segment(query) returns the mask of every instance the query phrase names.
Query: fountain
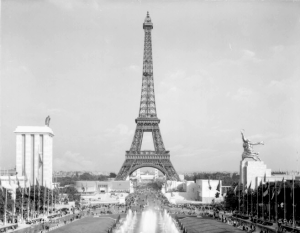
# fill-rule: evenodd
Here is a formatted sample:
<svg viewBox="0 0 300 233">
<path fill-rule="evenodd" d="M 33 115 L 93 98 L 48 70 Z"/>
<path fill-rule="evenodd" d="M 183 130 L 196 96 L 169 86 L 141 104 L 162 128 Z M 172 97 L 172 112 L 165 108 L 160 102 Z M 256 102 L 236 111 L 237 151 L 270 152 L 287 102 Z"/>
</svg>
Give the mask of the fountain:
<svg viewBox="0 0 300 233">
<path fill-rule="evenodd" d="M 150 209 L 147 210 L 142 212 L 142 213 L 139 231 L 137 232 L 142 233 L 154 233 L 156 232 L 157 218 L 157 214 L 154 210 Z"/>
<path fill-rule="evenodd" d="M 120 225 L 118 225 L 116 229 L 115 228 L 114 233 L 133 233 L 134 231 L 137 220 L 136 212 L 134 213 L 132 213 L 132 210 L 129 210 L 127 214 L 125 219 L 123 220 L 121 220 Z"/>
<path fill-rule="evenodd" d="M 136 212 L 134 214 L 130 209 L 128 212 L 125 219 L 121 220 L 117 227 L 112 231 L 115 233 L 180 233 L 180 230 L 177 228 L 174 220 L 166 210 L 162 212 L 155 209 L 149 208 L 141 213 L 137 215 Z"/>
<path fill-rule="evenodd" d="M 178 233 L 180 232 L 177 228 L 173 219 L 170 215 L 165 209 L 162 215 L 160 212 L 160 223 L 161 233 L 167 233 L 171 232 L 174 233 Z"/>
</svg>

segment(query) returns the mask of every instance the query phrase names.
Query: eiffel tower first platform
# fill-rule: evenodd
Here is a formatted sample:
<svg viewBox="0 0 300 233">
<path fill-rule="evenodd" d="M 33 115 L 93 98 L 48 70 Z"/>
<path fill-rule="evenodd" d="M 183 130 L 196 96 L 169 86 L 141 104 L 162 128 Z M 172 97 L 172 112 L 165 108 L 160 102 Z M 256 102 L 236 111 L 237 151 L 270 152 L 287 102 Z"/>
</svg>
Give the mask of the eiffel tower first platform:
<svg viewBox="0 0 300 233">
<path fill-rule="evenodd" d="M 179 180 L 179 177 L 172 164 L 170 158 L 170 152 L 165 150 L 164 144 L 162 138 L 159 127 L 160 120 L 157 118 L 154 89 L 153 71 L 152 52 L 151 31 L 153 27 L 148 11 L 144 22 L 143 27 L 145 33 L 144 48 L 143 66 L 142 87 L 140 104 L 139 117 L 135 120 L 136 126 L 135 134 L 129 151 L 126 151 L 125 160 L 115 180 L 126 180 L 130 174 L 139 168 L 144 167 L 152 167 L 158 169 L 164 174 L 168 180 Z M 152 134 L 155 151 L 141 151 L 141 148 L 144 132 L 152 132 Z"/>
</svg>

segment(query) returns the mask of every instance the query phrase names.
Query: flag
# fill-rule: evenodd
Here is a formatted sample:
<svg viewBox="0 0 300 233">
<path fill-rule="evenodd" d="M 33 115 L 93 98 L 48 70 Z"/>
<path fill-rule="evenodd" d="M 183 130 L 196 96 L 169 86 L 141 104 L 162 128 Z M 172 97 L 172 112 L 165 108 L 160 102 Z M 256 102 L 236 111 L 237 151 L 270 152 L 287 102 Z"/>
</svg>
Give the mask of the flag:
<svg viewBox="0 0 300 233">
<path fill-rule="evenodd" d="M 28 195 L 27 190 L 27 183 L 24 179 L 24 194 L 27 196 Z"/>
<path fill-rule="evenodd" d="M 247 194 L 248 194 L 247 182 L 244 187 L 245 188 L 244 193 Z"/>
<path fill-rule="evenodd" d="M 210 181 L 210 177 L 208 180 L 208 186 L 211 191 L 212 186 L 211 188 Z"/>
<path fill-rule="evenodd" d="M 234 193 L 236 196 L 236 193 L 238 185 L 236 185 L 236 187 L 234 189 Z"/>
<path fill-rule="evenodd" d="M 276 190 L 275 185 L 272 190 L 272 197 L 271 199 L 272 201 L 275 195 Z M 275 184 L 276 186 L 276 183 Z"/>
<path fill-rule="evenodd" d="M 16 174 L 16 178 L 17 184 L 19 189 L 21 189 L 20 182 Z"/>
<path fill-rule="evenodd" d="M 282 181 L 278 190 L 277 195 L 279 195 L 283 186 L 284 180 L 284 176 L 282 180 Z"/>
<path fill-rule="evenodd" d="M 13 189 L 11 185 L 11 178 L 9 174 L 8 178 L 9 180 L 9 184 L 4 184 L 3 187 L 7 189 L 10 193 L 14 190 Z"/>
<path fill-rule="evenodd" d="M 269 183 L 267 181 L 267 187 L 264 193 L 263 192 L 263 197 L 267 196 L 268 194 L 268 189 Z"/>
<path fill-rule="evenodd" d="M 259 186 L 258 185 L 257 190 L 260 186 L 262 188 L 263 187 L 262 182 L 262 181 L 261 179 Z"/>
<path fill-rule="evenodd" d="M 216 189 L 217 193 L 216 191 L 215 197 L 218 198 L 220 194 L 220 178 L 219 181 L 218 185 Z"/>
<path fill-rule="evenodd" d="M 264 178 L 264 182 L 266 182 L 266 174 L 265 172 Z"/>
<path fill-rule="evenodd" d="M 37 186 L 38 196 L 40 196 L 40 187 L 37 177 L 36 180 Z"/>
<path fill-rule="evenodd" d="M 82 183 L 81 182 L 82 188 L 81 186 L 83 193 L 85 190 L 85 189 Z"/>
<path fill-rule="evenodd" d="M 39 169 L 43 164 L 43 162 L 41 158 L 41 155 L 39 153 Z"/>
<path fill-rule="evenodd" d="M 294 183 L 294 181 L 291 186 L 290 196 L 291 200 L 293 197 Z M 294 177 L 293 178 L 294 180 Z"/>
<path fill-rule="evenodd" d="M 0 189 L 3 193 L 3 188 L 1 178 L 0 181 Z"/>
<path fill-rule="evenodd" d="M 248 192 L 249 190 L 251 195 L 252 195 L 251 189 L 252 181 L 251 181 L 248 188 Z"/>
</svg>

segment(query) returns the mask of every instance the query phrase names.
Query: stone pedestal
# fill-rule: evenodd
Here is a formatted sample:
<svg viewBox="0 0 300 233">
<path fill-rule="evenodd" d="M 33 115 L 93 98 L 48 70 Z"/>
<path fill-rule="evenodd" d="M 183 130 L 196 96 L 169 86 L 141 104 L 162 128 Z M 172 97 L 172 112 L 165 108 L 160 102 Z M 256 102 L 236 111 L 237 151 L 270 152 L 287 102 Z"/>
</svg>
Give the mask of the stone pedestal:
<svg viewBox="0 0 300 233">
<path fill-rule="evenodd" d="M 240 180 L 241 184 L 249 186 L 251 181 L 251 188 L 253 189 L 257 187 L 262 179 L 266 176 L 266 177 L 270 177 L 271 175 L 271 169 L 268 169 L 266 165 L 263 161 L 255 161 L 251 159 L 245 159 L 241 161 L 240 166 Z"/>
</svg>

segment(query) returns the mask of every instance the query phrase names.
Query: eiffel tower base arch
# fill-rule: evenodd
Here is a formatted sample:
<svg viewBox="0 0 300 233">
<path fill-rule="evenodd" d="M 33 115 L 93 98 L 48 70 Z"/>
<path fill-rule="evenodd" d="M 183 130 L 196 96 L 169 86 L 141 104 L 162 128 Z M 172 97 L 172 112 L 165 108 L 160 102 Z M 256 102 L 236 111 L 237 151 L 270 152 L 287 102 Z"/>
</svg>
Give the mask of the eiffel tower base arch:
<svg viewBox="0 0 300 233">
<path fill-rule="evenodd" d="M 138 154 L 131 154 L 129 150 L 126 153 L 126 158 L 116 178 L 116 180 L 125 180 L 129 176 L 136 170 L 143 167 L 152 167 L 157 169 L 163 173 L 166 176 L 167 180 L 179 180 L 179 177 L 174 168 L 170 160 L 170 156 L 169 151 L 165 151 L 164 154 L 158 154 L 154 151 L 142 151 Z"/>
</svg>

